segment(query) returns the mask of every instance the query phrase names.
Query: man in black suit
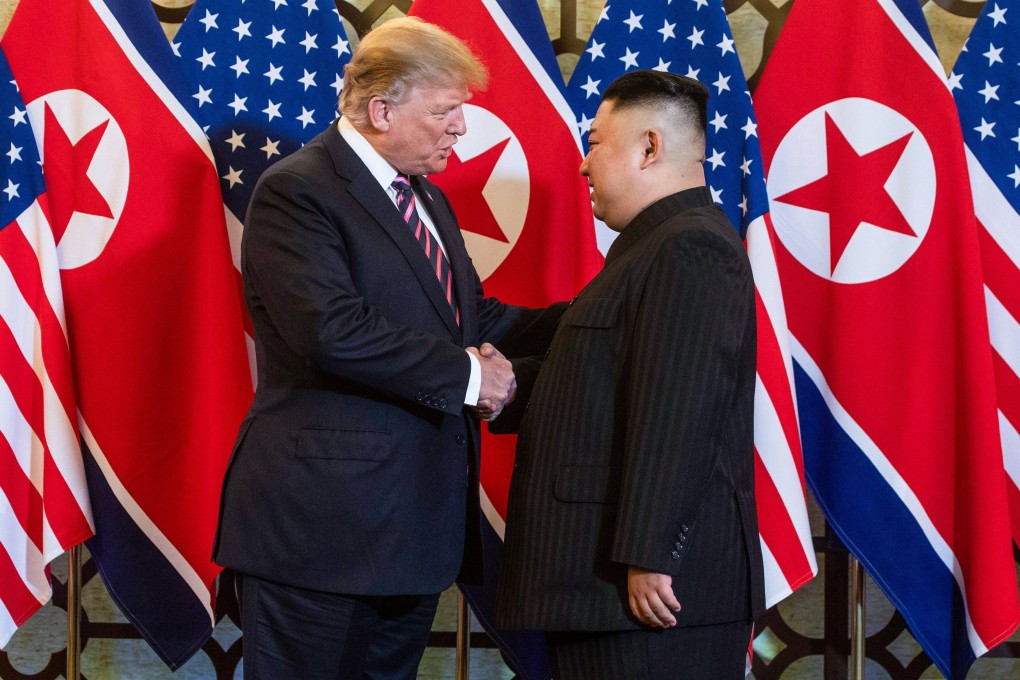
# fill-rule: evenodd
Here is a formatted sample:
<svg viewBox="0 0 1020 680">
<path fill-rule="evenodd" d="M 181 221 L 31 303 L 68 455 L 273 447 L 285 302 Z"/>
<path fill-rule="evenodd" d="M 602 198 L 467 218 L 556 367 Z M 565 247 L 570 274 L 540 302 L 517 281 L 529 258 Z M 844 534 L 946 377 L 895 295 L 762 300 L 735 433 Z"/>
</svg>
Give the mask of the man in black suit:
<svg viewBox="0 0 1020 680">
<path fill-rule="evenodd" d="M 713 201 L 703 173 L 708 90 L 693 78 L 641 70 L 621 77 L 608 88 L 590 130 L 590 150 L 580 169 L 591 185 L 594 214 L 620 234 L 607 253 L 604 270 L 585 288 L 562 317 L 547 357 L 529 372 L 519 367 L 520 397 L 495 423 L 507 430 L 525 408 L 510 492 L 504 554 L 497 598 L 497 625 L 548 630 L 558 680 L 742 678 L 752 622 L 764 607 L 763 574 L 754 497 L 752 416 L 756 349 L 754 288 L 748 259 L 737 232 Z"/>
<path fill-rule="evenodd" d="M 440 593 L 457 578 L 474 579 L 480 574 L 478 417 L 492 418 L 515 392 L 512 366 L 486 343 L 513 342 L 544 351 L 563 306 L 546 311 L 511 307 L 484 296 L 446 196 L 422 175 L 442 171 L 457 137 L 466 133 L 462 104 L 488 76 L 466 46 L 440 29 L 415 19 L 398 19 L 369 32 L 346 69 L 340 119 L 300 150 L 267 170 L 254 190 L 241 246 L 246 303 L 253 321 L 259 381 L 252 407 L 243 421 L 224 483 L 214 560 L 239 572 L 245 677 L 272 680 L 327 678 L 413 678 L 427 640 Z"/>
</svg>

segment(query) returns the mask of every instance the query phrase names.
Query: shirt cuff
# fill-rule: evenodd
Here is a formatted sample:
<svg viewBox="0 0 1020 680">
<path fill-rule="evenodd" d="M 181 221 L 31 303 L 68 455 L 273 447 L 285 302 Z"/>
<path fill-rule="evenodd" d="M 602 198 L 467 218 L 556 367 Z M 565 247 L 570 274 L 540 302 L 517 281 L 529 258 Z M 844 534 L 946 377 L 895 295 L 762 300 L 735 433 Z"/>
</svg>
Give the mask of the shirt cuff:
<svg viewBox="0 0 1020 680">
<path fill-rule="evenodd" d="M 471 366 L 471 372 L 464 400 L 464 404 L 470 406 L 476 406 L 480 395 L 481 379 L 481 370 L 480 363 L 477 357 L 470 352 L 466 352 L 470 360 Z"/>
</svg>

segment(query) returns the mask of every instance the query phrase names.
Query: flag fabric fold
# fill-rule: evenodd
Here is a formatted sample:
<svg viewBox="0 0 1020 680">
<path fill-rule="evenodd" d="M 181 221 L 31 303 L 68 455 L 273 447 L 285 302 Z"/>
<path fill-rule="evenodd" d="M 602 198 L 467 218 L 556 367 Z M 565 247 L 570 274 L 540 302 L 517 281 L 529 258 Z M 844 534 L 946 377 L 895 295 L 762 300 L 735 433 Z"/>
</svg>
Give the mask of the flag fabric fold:
<svg viewBox="0 0 1020 680">
<path fill-rule="evenodd" d="M 451 200 L 471 256 L 487 293 L 509 303 L 540 307 L 571 297 L 603 266 L 596 243 L 587 184 L 577 172 L 582 159 L 573 117 L 559 86 L 544 66 L 550 64 L 551 47 L 537 3 L 484 0 L 457 3 L 417 0 L 409 13 L 436 24 L 466 42 L 490 71 L 489 89 L 478 93 L 464 106 L 468 133 L 455 145 L 446 170 L 432 177 Z M 501 648 L 510 666 L 525 680 L 545 678 L 550 675 L 541 634 L 496 630 L 492 624 L 492 608 L 516 438 L 484 434 L 481 475 L 486 579 L 484 587 L 460 587 L 481 623 Z"/>
<path fill-rule="evenodd" d="M 0 147 L 8 150 L 0 164 L 0 294 L 0 648 L 6 645 L 17 628 L 52 596 L 47 566 L 54 558 L 93 535 L 91 512 L 80 450 L 77 417 L 56 245 L 49 221 L 50 212 L 37 149 L 27 111 L 5 57 L 0 52 Z"/>
<path fill-rule="evenodd" d="M 798 0 L 791 11 L 755 95 L 780 277 L 786 299 L 807 480 L 834 530 L 900 611 L 918 641 L 946 677 L 963 678 L 974 659 L 1009 637 L 1020 615 L 1010 542 L 1006 494 L 978 238 L 961 135 L 954 103 L 922 12 L 914 0 L 858 0 L 833 4 L 822 0 Z"/>
<path fill-rule="evenodd" d="M 129 0 L 22 0 L 1 42 L 19 85 L 40 150 L 50 206 L 49 219 L 60 265 L 81 435 L 87 446 L 85 466 L 97 534 L 87 543 L 112 598 L 169 667 L 177 668 L 203 644 L 213 629 L 214 580 L 220 569 L 210 560 L 222 478 L 236 431 L 252 395 L 238 294 L 215 169 L 206 138 L 190 114 L 180 70 L 150 5 Z"/>
<path fill-rule="evenodd" d="M 783 295 L 776 269 L 774 243 L 755 115 L 722 0 L 636 2 L 611 2 L 603 11 L 566 89 L 584 142 L 605 88 L 617 77 L 632 69 L 655 69 L 700 79 L 710 91 L 705 172 L 713 197 L 744 237 L 755 277 L 758 332 L 758 358 L 755 403 L 755 481 L 760 534 L 765 564 L 767 606 L 773 606 L 818 573 L 806 508 L 803 464 L 793 391 L 792 362 L 788 341 Z"/>
<path fill-rule="evenodd" d="M 957 104 L 962 125 L 981 246 L 986 301 L 995 367 L 1000 435 L 1007 478 L 1007 490 L 1014 541 L 1020 546 L 1020 293 L 1020 126 L 1020 21 L 1020 4 L 1014 0 L 998 0 L 986 3 L 950 76 L 949 83 Z"/>
</svg>

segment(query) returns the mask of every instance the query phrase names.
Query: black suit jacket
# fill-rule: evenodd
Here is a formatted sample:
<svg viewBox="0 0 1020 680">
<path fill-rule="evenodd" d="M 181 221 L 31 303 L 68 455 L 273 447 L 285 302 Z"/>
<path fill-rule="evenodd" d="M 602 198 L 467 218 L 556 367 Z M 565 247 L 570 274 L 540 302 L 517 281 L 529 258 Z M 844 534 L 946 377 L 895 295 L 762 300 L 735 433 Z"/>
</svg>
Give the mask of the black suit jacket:
<svg viewBox="0 0 1020 680">
<path fill-rule="evenodd" d="M 627 564 L 670 575 L 682 609 L 677 616 L 680 626 L 752 619 L 763 609 L 763 576 L 753 485 L 753 400 L 756 349 L 754 287 L 747 257 L 738 235 L 703 187 L 674 194 L 648 207 L 623 231 L 609 251 L 604 268 L 565 313 L 532 390 L 521 427 L 509 500 L 504 553 L 497 598 L 498 626 L 555 630 L 623 630 L 642 627 L 630 613 L 626 587 Z M 516 408 L 499 417 L 512 427 Z"/>
<path fill-rule="evenodd" d="M 463 347 L 495 342 L 527 326 L 532 340 L 549 340 L 557 313 L 507 306 L 484 296 L 447 199 L 435 185 L 417 176 L 411 182 L 445 244 L 462 321 L 459 327 L 420 245 L 387 194 L 333 126 L 264 173 L 253 193 L 242 243 L 242 274 L 256 345 L 258 384 L 252 407 L 242 425 L 224 482 L 214 558 L 221 565 L 269 580 L 329 592 L 379 595 L 436 593 L 448 587 L 463 567 L 465 579 L 479 573 L 478 496 L 478 422 L 465 411 L 463 401 L 471 366 Z"/>
</svg>

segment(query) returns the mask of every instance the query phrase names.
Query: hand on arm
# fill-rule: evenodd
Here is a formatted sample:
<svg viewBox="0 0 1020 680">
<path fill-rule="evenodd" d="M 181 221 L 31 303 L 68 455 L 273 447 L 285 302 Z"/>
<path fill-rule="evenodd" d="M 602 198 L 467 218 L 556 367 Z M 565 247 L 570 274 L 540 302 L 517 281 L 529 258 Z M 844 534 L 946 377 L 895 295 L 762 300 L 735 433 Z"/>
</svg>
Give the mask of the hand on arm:
<svg viewBox="0 0 1020 680">
<path fill-rule="evenodd" d="M 629 565 L 628 570 L 628 591 L 631 610 L 636 618 L 643 623 L 654 628 L 669 628 L 676 625 L 676 619 L 672 612 L 679 612 L 681 607 L 671 588 L 672 576 L 653 572 Z"/>
<path fill-rule="evenodd" d="M 492 344 L 485 343 L 479 348 L 470 348 L 466 350 L 478 358 L 481 369 L 481 386 L 475 412 L 480 419 L 490 421 L 497 417 L 504 407 L 512 401 L 516 392 L 516 380 L 510 363 Z"/>
</svg>

